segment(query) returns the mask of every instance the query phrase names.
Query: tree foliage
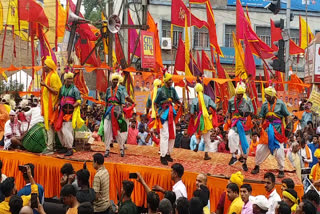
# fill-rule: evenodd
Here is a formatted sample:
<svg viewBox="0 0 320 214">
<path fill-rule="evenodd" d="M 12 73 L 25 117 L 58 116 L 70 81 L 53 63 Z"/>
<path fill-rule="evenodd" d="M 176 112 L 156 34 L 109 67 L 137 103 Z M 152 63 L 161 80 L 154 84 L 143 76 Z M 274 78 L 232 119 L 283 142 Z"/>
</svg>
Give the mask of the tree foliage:
<svg viewBox="0 0 320 214">
<path fill-rule="evenodd" d="M 101 19 L 101 14 L 102 8 L 100 6 L 99 2 L 100 0 L 83 0 L 83 4 L 85 12 L 84 17 L 85 15 L 85 18 L 92 21 L 96 21 L 100 19 Z M 105 0 L 101 0 L 102 4 L 105 7 L 107 1 Z"/>
<path fill-rule="evenodd" d="M 0 81 L 0 94 L 11 92 L 18 91 L 23 91 L 24 85 L 20 83 L 16 80 L 11 80 L 8 82 Z"/>
</svg>

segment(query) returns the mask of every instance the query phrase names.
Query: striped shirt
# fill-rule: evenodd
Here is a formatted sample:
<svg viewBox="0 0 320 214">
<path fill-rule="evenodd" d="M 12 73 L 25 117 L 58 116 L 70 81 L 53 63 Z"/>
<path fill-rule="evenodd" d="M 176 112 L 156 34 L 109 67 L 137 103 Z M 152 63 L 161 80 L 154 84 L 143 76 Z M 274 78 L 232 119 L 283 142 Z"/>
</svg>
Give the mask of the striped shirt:
<svg viewBox="0 0 320 214">
<path fill-rule="evenodd" d="M 107 170 L 104 166 L 101 166 L 97 171 L 97 172 L 94 177 L 93 186 L 93 188 L 96 194 L 96 198 L 94 202 L 93 201 L 94 208 L 94 212 L 101 212 L 105 211 L 110 207 L 109 196 L 109 174 Z"/>
</svg>

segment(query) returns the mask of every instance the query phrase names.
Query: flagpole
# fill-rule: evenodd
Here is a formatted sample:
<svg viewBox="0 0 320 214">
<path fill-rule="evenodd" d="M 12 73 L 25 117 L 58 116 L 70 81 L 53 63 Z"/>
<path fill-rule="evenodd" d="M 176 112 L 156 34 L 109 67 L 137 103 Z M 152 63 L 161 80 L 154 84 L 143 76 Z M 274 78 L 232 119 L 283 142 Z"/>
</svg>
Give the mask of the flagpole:
<svg viewBox="0 0 320 214">
<path fill-rule="evenodd" d="M 190 38 L 189 43 L 191 40 L 191 44 L 192 44 L 192 40 L 191 25 L 191 14 L 192 14 L 191 10 L 191 6 L 190 1 L 188 1 L 189 5 L 189 9 L 190 13 L 189 18 L 189 24 L 188 24 L 190 27 L 190 34 L 189 34 L 189 30 L 187 28 L 187 33 L 190 35 Z M 191 55 L 192 61 L 191 59 L 192 71 L 192 76 L 194 73 L 194 69 L 193 62 L 192 51 L 191 52 L 191 54 L 190 51 L 190 50 L 188 50 L 189 52 Z M 191 47 L 191 51 L 192 50 L 192 46 Z"/>
<path fill-rule="evenodd" d="M 309 51 L 308 48 L 309 42 L 308 27 L 308 0 L 304 0 L 306 1 L 306 8 L 305 6 L 306 14 L 306 33 L 307 41 L 306 56 L 306 61 L 304 62 L 308 62 Z M 307 68 L 309 70 L 307 70 L 309 77 L 310 75 L 310 70 L 308 65 Z"/>
</svg>

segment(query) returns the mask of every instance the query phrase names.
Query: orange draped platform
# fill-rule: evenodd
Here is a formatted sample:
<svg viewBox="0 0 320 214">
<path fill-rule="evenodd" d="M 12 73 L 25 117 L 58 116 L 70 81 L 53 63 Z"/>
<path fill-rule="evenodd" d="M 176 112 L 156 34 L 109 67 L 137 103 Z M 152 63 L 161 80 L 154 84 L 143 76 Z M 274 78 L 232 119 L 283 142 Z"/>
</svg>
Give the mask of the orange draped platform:
<svg viewBox="0 0 320 214">
<path fill-rule="evenodd" d="M 189 200 L 195 188 L 195 184 L 196 176 L 200 173 L 210 174 L 208 177 L 208 187 L 210 191 L 211 212 L 215 210 L 221 194 L 224 191 L 228 181 L 228 177 L 233 173 L 241 170 L 246 179 L 244 183 L 250 183 L 253 188 L 253 195 L 265 194 L 264 184 L 262 184 L 264 172 L 271 171 L 276 173 L 277 163 L 273 157 L 271 156 L 262 164 L 258 175 L 252 175 L 248 172 L 243 172 L 240 162 L 230 167 L 228 163 L 231 154 L 215 153 L 210 154 L 213 160 L 208 161 L 203 160 L 204 153 L 181 149 L 174 149 L 173 155 L 174 161 L 182 164 L 185 168 L 185 172 L 182 179 L 187 189 Z M 45 190 L 45 197 L 59 196 L 61 188 L 60 185 L 60 169 L 64 163 L 71 163 L 74 167 L 76 171 L 82 168 L 84 160 L 88 161 L 87 166 L 91 174 L 90 178 L 92 183 L 95 172 L 92 165 L 92 155 L 96 152 L 77 152 L 67 160 L 61 155 L 54 154 L 49 156 L 29 153 L 22 151 L 0 151 L 0 158 L 3 162 L 3 168 L 2 172 L 8 176 L 12 176 L 16 178 L 17 189 L 23 188 L 24 183 L 21 172 L 18 169 L 18 165 L 29 163 L 35 164 L 35 180 L 43 186 Z M 172 190 L 171 174 L 171 170 L 170 166 L 164 166 L 160 164 L 158 152 L 158 148 L 146 146 L 137 146 L 127 145 L 126 156 L 123 158 L 120 157 L 117 145 L 111 149 L 111 157 L 105 160 L 105 165 L 109 172 L 110 178 L 110 199 L 117 201 L 117 192 L 120 193 L 122 180 L 129 179 L 129 172 L 140 172 L 147 184 L 151 187 L 157 184 L 168 190 Z M 146 194 L 142 185 L 135 181 L 135 188 L 132 197 L 137 206 L 146 206 Z M 303 186 L 294 172 L 293 168 L 286 158 L 285 169 L 285 176 L 293 179 L 296 185 L 296 190 L 301 198 L 303 194 Z M 249 156 L 248 161 L 249 171 L 254 167 L 254 158 Z M 277 179 L 277 188 L 280 194 L 281 180 Z"/>
</svg>

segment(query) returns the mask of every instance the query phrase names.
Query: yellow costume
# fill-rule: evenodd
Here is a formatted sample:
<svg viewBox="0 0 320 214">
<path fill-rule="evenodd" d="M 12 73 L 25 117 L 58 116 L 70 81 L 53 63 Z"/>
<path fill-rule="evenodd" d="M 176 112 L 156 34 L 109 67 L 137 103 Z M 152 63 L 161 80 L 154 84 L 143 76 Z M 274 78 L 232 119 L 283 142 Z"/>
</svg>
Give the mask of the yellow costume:
<svg viewBox="0 0 320 214">
<path fill-rule="evenodd" d="M 54 122 L 54 112 L 53 110 L 55 106 L 58 102 L 59 96 L 59 94 L 55 95 L 50 92 L 47 88 L 48 87 L 42 87 L 41 100 L 42 112 L 43 118 L 44 116 L 45 126 L 46 130 L 49 130 L 49 125 Z M 45 63 L 52 71 L 48 74 L 46 76 L 45 80 L 45 84 L 56 91 L 59 92 L 62 85 L 60 78 L 56 71 L 56 66 L 54 62 L 51 58 L 52 57 L 47 57 L 45 61 Z"/>
<path fill-rule="evenodd" d="M 320 179 L 320 166 L 319 168 L 320 164 L 318 163 L 312 167 L 311 172 L 309 176 L 310 180 L 314 180 L 312 181 L 314 182 Z M 316 149 L 316 150 L 314 154 L 314 155 L 316 158 L 320 158 L 320 149 Z"/>
</svg>

